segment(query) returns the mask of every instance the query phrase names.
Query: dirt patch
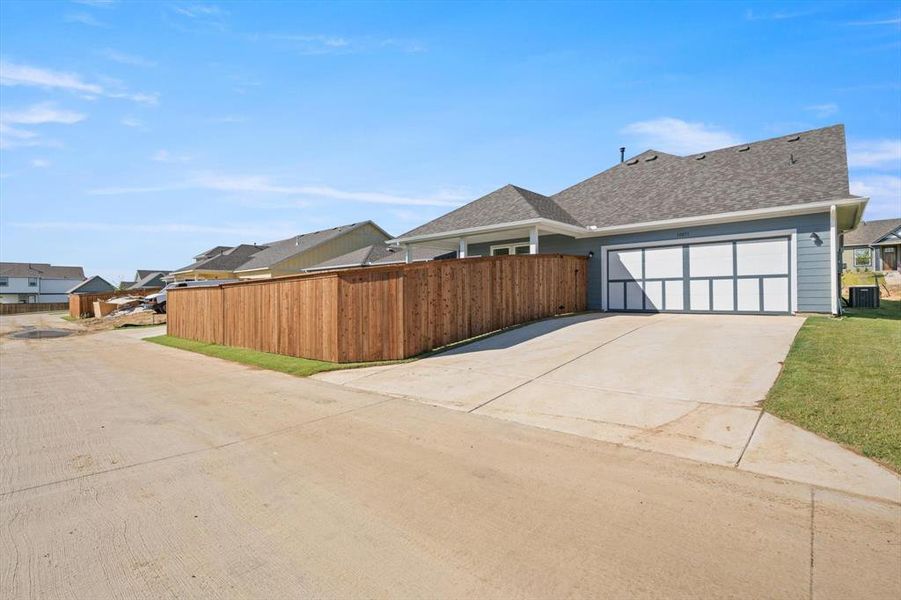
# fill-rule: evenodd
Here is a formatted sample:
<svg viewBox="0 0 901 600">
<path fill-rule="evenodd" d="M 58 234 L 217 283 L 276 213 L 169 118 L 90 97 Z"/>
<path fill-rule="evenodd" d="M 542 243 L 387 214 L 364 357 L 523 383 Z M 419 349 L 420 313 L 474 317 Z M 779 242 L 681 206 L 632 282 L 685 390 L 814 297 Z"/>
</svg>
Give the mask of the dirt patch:
<svg viewBox="0 0 901 600">
<path fill-rule="evenodd" d="M 9 337 L 17 339 L 45 339 L 66 337 L 72 335 L 77 332 L 71 330 L 61 329 L 35 329 L 30 328 L 9 334 Z"/>
</svg>

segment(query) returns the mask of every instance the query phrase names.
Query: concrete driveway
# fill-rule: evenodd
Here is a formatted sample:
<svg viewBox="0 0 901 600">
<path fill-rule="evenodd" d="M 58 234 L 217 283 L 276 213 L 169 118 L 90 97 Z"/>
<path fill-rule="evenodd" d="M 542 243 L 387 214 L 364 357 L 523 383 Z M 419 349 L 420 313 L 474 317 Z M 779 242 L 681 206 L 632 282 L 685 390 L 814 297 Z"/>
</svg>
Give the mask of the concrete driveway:
<svg viewBox="0 0 901 600">
<path fill-rule="evenodd" d="M 897 476 L 877 464 L 763 412 L 759 406 L 778 375 L 782 363 L 804 318 L 796 317 L 653 314 L 589 314 L 543 321 L 504 333 L 415 362 L 392 366 L 319 374 L 316 378 L 358 389 L 410 398 L 436 405 L 629 446 L 875 496 L 898 499 L 901 490 Z"/>
</svg>

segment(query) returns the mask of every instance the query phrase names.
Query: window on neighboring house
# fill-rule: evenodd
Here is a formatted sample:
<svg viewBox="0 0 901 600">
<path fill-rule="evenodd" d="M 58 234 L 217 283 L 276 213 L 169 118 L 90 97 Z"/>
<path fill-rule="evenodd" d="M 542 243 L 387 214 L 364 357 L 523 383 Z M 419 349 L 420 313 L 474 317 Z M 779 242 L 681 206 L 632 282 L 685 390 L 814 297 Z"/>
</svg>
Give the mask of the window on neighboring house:
<svg viewBox="0 0 901 600">
<path fill-rule="evenodd" d="M 492 256 L 499 256 L 515 254 L 520 255 L 529 254 L 530 250 L 530 246 L 527 242 L 526 244 L 512 244 L 491 246 L 490 250 Z"/>
<path fill-rule="evenodd" d="M 853 250 L 854 262 L 854 267 L 872 267 L 872 253 L 870 248 L 859 248 Z"/>
<path fill-rule="evenodd" d="M 8 277 L 0 277 L 0 287 L 7 287 L 8 285 Z"/>
<path fill-rule="evenodd" d="M 31 287 L 37 287 L 38 285 L 38 278 L 30 277 L 28 279 L 28 286 Z"/>
</svg>

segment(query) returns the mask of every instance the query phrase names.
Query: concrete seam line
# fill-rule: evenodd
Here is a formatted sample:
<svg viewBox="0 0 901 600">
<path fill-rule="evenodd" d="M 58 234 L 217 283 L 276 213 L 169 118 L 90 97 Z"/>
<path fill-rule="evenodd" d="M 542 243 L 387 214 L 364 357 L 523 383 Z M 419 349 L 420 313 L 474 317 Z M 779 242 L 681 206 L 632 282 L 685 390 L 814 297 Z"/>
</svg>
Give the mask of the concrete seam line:
<svg viewBox="0 0 901 600">
<path fill-rule="evenodd" d="M 232 446 L 242 444 L 266 437 L 270 437 L 325 420 L 345 415 L 357 411 L 377 406 L 393 400 L 395 398 L 386 398 L 379 401 L 332 414 L 319 417 L 275 430 L 254 435 L 213 446 L 156 458 L 73 477 L 43 483 L 0 493 L 0 498 L 2 498 L 24 492 L 64 483 L 86 479 L 92 477 L 125 470 L 212 451 L 216 451 Z"/>
<path fill-rule="evenodd" d="M 753 438 L 756 433 L 756 430 L 760 422 L 765 411 L 761 408 L 757 418 L 750 434 L 734 466 L 738 468 Z"/>
<path fill-rule="evenodd" d="M 809 576 L 809 598 L 812 600 L 814 593 L 814 548 L 815 526 L 814 522 L 815 500 L 815 488 L 812 487 L 810 491 L 810 553 Z"/>
<path fill-rule="evenodd" d="M 656 321 L 638 326 L 589 350 L 534 377 L 518 385 L 513 387 L 465 412 L 471 413 L 502 397 L 559 369 L 593 352 L 630 334 L 638 330 L 655 324 L 665 320 L 661 319 Z"/>
</svg>

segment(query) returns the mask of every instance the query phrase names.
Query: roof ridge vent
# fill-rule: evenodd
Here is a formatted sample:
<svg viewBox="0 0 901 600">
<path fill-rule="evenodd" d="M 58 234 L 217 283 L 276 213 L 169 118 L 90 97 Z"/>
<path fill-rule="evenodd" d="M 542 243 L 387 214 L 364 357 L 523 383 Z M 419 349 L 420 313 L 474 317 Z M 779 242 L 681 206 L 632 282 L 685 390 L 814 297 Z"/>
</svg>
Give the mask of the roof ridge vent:
<svg viewBox="0 0 901 600">
<path fill-rule="evenodd" d="M 634 158 L 627 161 L 625 163 L 626 165 L 631 166 L 636 164 L 640 161 L 639 160 L 638 158 Z"/>
<path fill-rule="evenodd" d="M 796 135 L 786 139 L 786 141 L 790 143 L 793 142 L 800 140 L 800 135 Z"/>
<path fill-rule="evenodd" d="M 749 150 L 750 149 L 750 145 L 746 145 L 736 150 L 739 152 L 745 152 Z"/>
<path fill-rule="evenodd" d="M 654 154 L 650 156 L 646 158 L 645 157 L 645 162 L 649 162 L 652 161 L 657 160 L 658 156 L 657 154 Z"/>
</svg>

